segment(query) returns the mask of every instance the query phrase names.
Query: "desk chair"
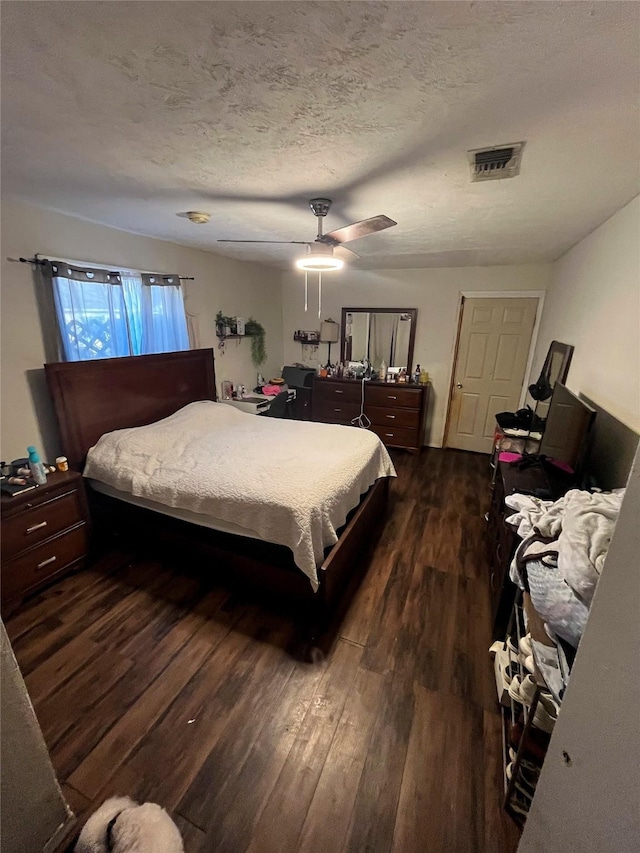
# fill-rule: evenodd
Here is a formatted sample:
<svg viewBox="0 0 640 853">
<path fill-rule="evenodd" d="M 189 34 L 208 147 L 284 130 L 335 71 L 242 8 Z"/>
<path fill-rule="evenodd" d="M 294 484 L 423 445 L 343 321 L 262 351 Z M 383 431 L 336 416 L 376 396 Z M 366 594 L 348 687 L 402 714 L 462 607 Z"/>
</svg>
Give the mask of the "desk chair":
<svg viewBox="0 0 640 853">
<path fill-rule="evenodd" d="M 286 417 L 288 397 L 288 391 L 282 391 L 272 401 L 265 416 L 272 417 L 282 418 Z"/>
</svg>

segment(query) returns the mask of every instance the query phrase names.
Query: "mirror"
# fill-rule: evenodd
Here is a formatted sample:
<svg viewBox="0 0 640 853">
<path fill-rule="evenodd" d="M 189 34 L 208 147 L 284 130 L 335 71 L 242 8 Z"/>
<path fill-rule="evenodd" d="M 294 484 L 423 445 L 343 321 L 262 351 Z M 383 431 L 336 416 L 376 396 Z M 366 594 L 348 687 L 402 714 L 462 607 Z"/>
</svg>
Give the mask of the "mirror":
<svg viewBox="0 0 640 853">
<path fill-rule="evenodd" d="M 556 382 L 565 384 L 574 349 L 572 345 L 565 344 L 554 340 L 551 343 L 538 380 L 528 388 L 529 393 L 536 402 L 545 402 L 551 398 Z"/>
<path fill-rule="evenodd" d="M 411 375 L 412 367 L 417 309 L 383 308 L 370 309 L 364 308 L 342 308 L 342 319 L 341 358 L 344 362 L 368 360 L 373 370 L 378 371 L 384 360 L 389 368 L 406 368 L 407 373 Z"/>
</svg>

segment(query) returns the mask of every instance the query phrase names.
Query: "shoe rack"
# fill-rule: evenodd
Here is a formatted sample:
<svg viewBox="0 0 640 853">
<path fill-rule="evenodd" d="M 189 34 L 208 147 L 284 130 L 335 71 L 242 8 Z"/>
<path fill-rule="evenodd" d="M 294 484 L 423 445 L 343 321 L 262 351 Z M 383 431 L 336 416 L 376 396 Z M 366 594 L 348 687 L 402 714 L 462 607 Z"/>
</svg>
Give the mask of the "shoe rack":
<svg viewBox="0 0 640 853">
<path fill-rule="evenodd" d="M 550 707 L 556 715 L 561 702 L 562 689 L 556 688 L 561 682 L 555 677 L 549 679 L 556 689 L 550 689 L 539 664 L 543 663 L 545 670 L 551 672 L 548 661 L 554 661 L 555 646 L 547 635 L 542 621 L 533 608 L 528 594 L 518 591 L 509 622 L 504 643 L 494 643 L 496 684 L 503 719 L 502 736 L 504 779 L 504 808 L 519 826 L 523 826 L 535 794 L 535 787 L 544 762 L 551 734 L 542 728 L 553 729 L 553 716 L 546 711 Z M 545 649 L 540 652 L 532 645 L 532 654 L 529 658 L 522 653 L 523 639 L 529 636 Z M 516 687 L 531 675 L 527 682 L 529 690 L 524 698 Z"/>
</svg>

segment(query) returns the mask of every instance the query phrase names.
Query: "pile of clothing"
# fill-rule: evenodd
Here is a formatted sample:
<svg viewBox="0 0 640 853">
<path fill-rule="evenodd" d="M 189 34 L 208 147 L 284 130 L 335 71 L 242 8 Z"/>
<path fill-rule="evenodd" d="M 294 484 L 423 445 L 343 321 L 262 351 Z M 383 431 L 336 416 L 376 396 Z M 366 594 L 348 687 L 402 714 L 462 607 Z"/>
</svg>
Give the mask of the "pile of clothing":
<svg viewBox="0 0 640 853">
<path fill-rule="evenodd" d="M 530 593 L 533 606 L 544 621 L 547 632 L 552 640 L 562 639 L 576 649 L 585 627 L 590 606 L 606 558 L 624 494 L 624 488 L 610 493 L 591 492 L 574 489 L 555 502 L 544 501 L 527 495 L 515 494 L 505 498 L 505 504 L 516 512 L 505 520 L 517 528 L 522 541 L 517 549 L 510 568 L 510 576 L 513 582 Z"/>
</svg>

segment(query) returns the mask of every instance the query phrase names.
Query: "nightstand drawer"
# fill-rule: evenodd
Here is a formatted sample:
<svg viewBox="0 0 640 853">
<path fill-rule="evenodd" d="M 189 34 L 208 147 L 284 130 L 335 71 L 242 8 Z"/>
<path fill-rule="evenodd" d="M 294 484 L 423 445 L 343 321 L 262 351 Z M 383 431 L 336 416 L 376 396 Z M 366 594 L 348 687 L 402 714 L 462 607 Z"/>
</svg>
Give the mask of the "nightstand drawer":
<svg viewBox="0 0 640 853">
<path fill-rule="evenodd" d="M 10 600 L 25 593 L 50 579 L 68 566 L 84 557 L 88 551 L 87 526 L 83 521 L 76 527 L 4 563 L 1 578 L 1 587 L 3 600 Z"/>
<path fill-rule="evenodd" d="M 2 532 L 2 557 L 6 560 L 16 556 L 19 552 L 32 547 L 45 540 L 76 524 L 84 519 L 83 506 L 77 488 L 51 497 L 8 517 L 4 520 Z"/>
</svg>

